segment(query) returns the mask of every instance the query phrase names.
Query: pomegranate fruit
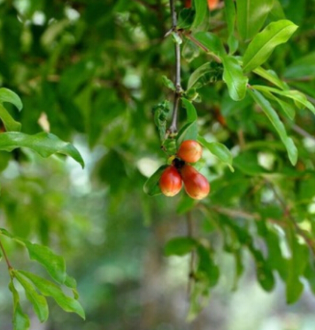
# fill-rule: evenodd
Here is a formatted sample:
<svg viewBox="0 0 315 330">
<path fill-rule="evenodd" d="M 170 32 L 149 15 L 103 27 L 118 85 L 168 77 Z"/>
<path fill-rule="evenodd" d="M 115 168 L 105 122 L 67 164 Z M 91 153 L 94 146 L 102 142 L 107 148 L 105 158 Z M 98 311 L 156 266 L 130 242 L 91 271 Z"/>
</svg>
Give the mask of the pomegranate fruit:
<svg viewBox="0 0 315 330">
<path fill-rule="evenodd" d="M 182 168 L 181 171 L 181 176 L 183 180 L 184 184 L 184 187 L 186 192 L 191 198 L 199 200 L 204 198 L 209 194 L 210 190 L 210 185 L 206 178 L 193 167 L 190 165 L 185 164 Z"/>
<path fill-rule="evenodd" d="M 170 166 L 165 169 L 160 178 L 159 183 L 160 188 L 163 194 L 167 196 L 175 196 L 181 190 L 182 186 L 182 179 L 179 173 L 175 167 L 174 166 Z"/>
<path fill-rule="evenodd" d="M 186 162 L 190 163 L 194 163 L 198 161 L 201 158 L 202 154 L 202 149 L 201 145 L 197 142 L 193 140 L 186 140 L 181 143 L 181 144 L 178 150 L 177 155 L 177 156 Z"/>
</svg>

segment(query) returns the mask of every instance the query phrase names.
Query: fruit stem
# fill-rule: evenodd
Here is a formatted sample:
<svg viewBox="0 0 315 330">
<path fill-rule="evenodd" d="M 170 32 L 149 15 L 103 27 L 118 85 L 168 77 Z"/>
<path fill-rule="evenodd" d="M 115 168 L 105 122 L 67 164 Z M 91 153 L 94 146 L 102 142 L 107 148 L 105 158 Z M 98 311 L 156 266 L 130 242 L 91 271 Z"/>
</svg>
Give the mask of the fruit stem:
<svg viewBox="0 0 315 330">
<path fill-rule="evenodd" d="M 178 112 L 181 94 L 182 93 L 181 80 L 181 61 L 180 44 L 177 42 L 175 42 L 175 71 L 176 69 L 175 78 L 175 85 L 174 100 L 172 118 L 170 127 L 168 128 L 168 132 L 171 136 L 172 135 L 176 134 L 178 130 L 177 128 L 178 116 Z M 178 33 L 177 30 L 177 14 L 175 8 L 175 0 L 170 0 L 170 5 L 172 21 L 172 30 L 174 33 Z"/>
</svg>

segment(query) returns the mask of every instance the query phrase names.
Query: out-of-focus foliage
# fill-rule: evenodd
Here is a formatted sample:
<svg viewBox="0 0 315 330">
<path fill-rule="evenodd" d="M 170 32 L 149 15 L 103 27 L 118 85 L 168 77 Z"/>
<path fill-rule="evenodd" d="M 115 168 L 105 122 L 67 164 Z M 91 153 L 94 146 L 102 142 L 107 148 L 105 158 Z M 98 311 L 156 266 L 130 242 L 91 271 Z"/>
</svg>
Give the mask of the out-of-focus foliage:
<svg viewBox="0 0 315 330">
<path fill-rule="evenodd" d="M 194 250 L 195 262 L 191 275 L 191 306 L 188 317 L 193 318 L 208 301 L 209 289 L 225 277 L 224 258 L 233 258 L 233 274 L 230 278 L 230 286 L 235 288 L 249 258 L 256 268 L 257 281 L 266 292 L 274 290 L 277 277 L 285 284 L 286 298 L 289 304 L 298 300 L 306 282 L 314 291 L 314 199 L 315 195 L 314 142 L 315 127 L 313 110 L 315 85 L 313 25 L 315 14 L 314 1 L 248 1 L 222 1 L 216 9 L 202 16 L 198 1 L 194 1 L 196 16 L 180 1 L 175 2 L 183 29 L 192 28 L 194 38 L 212 52 L 209 56 L 185 35 L 182 44 L 182 87 L 186 91 L 180 112 L 180 129 L 192 121 L 198 129 L 199 141 L 205 146 L 201 171 L 211 182 L 211 195 L 198 205 L 182 193 L 179 197 L 148 196 L 141 190 L 144 183 L 166 160 L 160 141 L 173 97 L 172 83 L 174 70 L 174 38 L 165 36 L 171 26 L 169 5 L 167 0 L 99 1 L 16 0 L 0 2 L 0 81 L 2 86 L 16 92 L 24 103 L 23 111 L 19 112 L 10 104 L 4 103 L 8 112 L 16 121 L 22 123 L 21 134 L 36 134 L 44 129 L 66 141 L 74 141 L 87 165 L 84 172 L 70 161 L 64 166 L 56 159 L 42 160 L 32 151 L 26 148 L 0 154 L 1 184 L 1 225 L 16 236 L 53 247 L 68 260 L 70 275 L 75 275 L 87 317 L 86 323 L 74 315 L 63 314 L 51 303 L 51 327 L 66 329 L 166 329 L 172 318 L 171 309 L 152 310 L 153 301 L 161 298 L 173 284 L 157 280 L 155 275 L 167 271 L 161 266 L 178 259 L 163 259 L 163 254 L 181 256 Z M 12 241 L 2 238 L 11 261 L 24 271 L 41 272 Z M 1 311 L 1 327 L 12 329 L 6 317 L 12 306 L 5 306 Z M 186 217 L 193 226 L 193 238 L 187 238 Z M 157 117 L 153 110 L 158 104 L 163 105 L 163 117 Z M 6 280 L 1 288 L 1 297 L 9 297 Z M 266 14 L 256 16 L 261 4 L 265 4 Z M 188 269 L 180 269 L 188 281 Z M 248 11 L 238 10 L 249 2 Z M 22 306 L 29 312 L 28 306 L 22 298 Z M 212 54 L 223 63 L 214 63 Z M 0 265 L 3 274 L 5 270 L 3 259 Z M 176 265 L 168 271 L 177 273 Z M 274 40 L 279 31 L 285 33 Z M 160 131 L 154 125 L 161 122 Z M 154 318 L 161 312 L 164 318 Z M 196 108 L 197 119 L 191 105 Z"/>
</svg>

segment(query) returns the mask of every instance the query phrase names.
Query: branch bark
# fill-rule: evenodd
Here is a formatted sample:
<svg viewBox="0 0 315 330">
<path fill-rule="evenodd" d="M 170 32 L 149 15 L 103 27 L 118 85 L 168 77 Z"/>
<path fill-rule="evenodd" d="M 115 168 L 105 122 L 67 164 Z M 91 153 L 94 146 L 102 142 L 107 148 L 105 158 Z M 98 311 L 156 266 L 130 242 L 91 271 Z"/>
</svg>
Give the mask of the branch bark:
<svg viewBox="0 0 315 330">
<path fill-rule="evenodd" d="M 180 44 L 177 42 L 175 42 L 175 71 L 176 69 L 175 76 L 175 88 L 173 108 L 172 118 L 170 127 L 168 129 L 168 134 L 172 135 L 176 134 L 178 130 L 177 126 L 178 120 L 178 116 L 180 100 L 182 90 L 181 85 L 181 59 Z M 175 8 L 175 0 L 170 0 L 170 4 L 172 21 L 172 29 L 173 33 L 178 33 L 177 30 L 177 14 Z"/>
</svg>

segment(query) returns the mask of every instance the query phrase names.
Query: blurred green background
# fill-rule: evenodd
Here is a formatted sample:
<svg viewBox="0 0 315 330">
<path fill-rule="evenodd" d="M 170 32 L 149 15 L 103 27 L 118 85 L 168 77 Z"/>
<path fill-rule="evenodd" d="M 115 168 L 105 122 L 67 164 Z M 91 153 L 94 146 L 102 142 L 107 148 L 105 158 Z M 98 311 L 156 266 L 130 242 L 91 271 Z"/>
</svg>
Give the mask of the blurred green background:
<svg viewBox="0 0 315 330">
<path fill-rule="evenodd" d="M 304 281 L 305 291 L 300 302 L 290 306 L 285 304 L 285 287 L 277 276 L 276 287 L 271 293 L 266 293 L 257 282 L 253 262 L 247 251 L 243 255 L 244 272 L 234 292 L 234 262 L 232 256 L 224 253 L 220 238 L 205 214 L 199 210 L 193 211 L 194 233 L 210 240 L 216 248 L 216 261 L 221 271 L 219 283 L 212 291 L 203 311 L 191 324 L 185 321 L 188 309 L 187 288 L 190 257 L 164 257 L 164 246 L 170 238 L 187 234 L 186 217 L 176 212 L 176 205 L 183 197 L 168 198 L 161 196 L 152 198 L 143 193 L 142 187 L 146 179 L 165 159 L 153 121 L 152 107 L 165 99 L 172 100 L 172 92 L 164 87 L 162 75 L 172 78 L 174 70 L 174 52 L 172 39 L 163 37 L 171 25 L 167 0 L 86 0 L 70 1 L 48 0 L 1 0 L 0 5 L 0 84 L 20 95 L 24 105 L 23 111 L 17 114 L 12 107 L 12 115 L 23 124 L 22 132 L 34 134 L 49 126 L 51 132 L 74 144 L 80 151 L 86 163 L 84 171 L 73 160 L 54 157 L 43 159 L 26 150 L 0 154 L 1 185 L 0 208 L 0 225 L 17 235 L 49 246 L 66 258 L 68 273 L 77 279 L 81 302 L 86 311 L 86 321 L 82 321 L 77 315 L 64 313 L 52 300 L 49 322 L 41 326 L 34 316 L 31 329 L 64 330 L 187 330 L 313 330 L 315 301 L 308 282 Z M 257 114 L 250 116 L 246 100 L 239 105 L 229 99 L 221 83 L 206 86 L 201 90 L 202 102 L 197 105 L 202 132 L 211 138 L 224 143 L 237 154 L 239 139 L 237 124 L 242 125 L 247 142 L 270 138 L 269 125 L 263 120 L 255 122 Z M 281 0 L 286 16 L 301 27 L 291 42 L 278 48 L 269 63 L 283 77 L 289 64 L 309 54 L 311 79 L 291 82 L 315 98 L 314 80 L 314 56 L 315 0 Z M 241 162 L 234 175 L 211 155 L 205 152 L 205 174 L 217 189 L 213 201 L 220 206 L 249 206 L 249 201 L 243 198 L 250 187 L 258 185 L 255 179 L 244 174 Z M 0 330 L 11 330 L 11 296 L 7 286 L 9 279 L 5 263 L 0 262 Z M 14 267 L 39 273 L 44 272 L 27 259 L 26 252 L 6 239 L 4 243 Z M 188 46 L 182 63 L 183 83 L 187 83 L 190 73 L 205 61 L 205 54 L 195 58 Z M 302 166 L 314 169 L 313 143 L 308 140 L 301 142 Z M 221 32 L 222 12 L 220 8 L 210 13 L 210 30 Z M 315 131 L 314 118 L 303 112 L 297 121 L 313 135 Z M 281 147 L 275 163 L 285 169 L 290 168 L 284 151 Z M 287 182 L 280 182 L 293 202 L 297 196 L 290 194 L 296 189 Z M 216 111 L 218 107 L 229 122 L 229 129 L 220 124 Z M 33 315 L 30 304 L 23 298 L 22 303 L 24 310 Z M 260 194 L 252 208 L 262 200 Z M 261 191 L 266 200 L 270 197 L 265 191 Z M 229 191 L 221 188 L 228 182 Z M 249 151 L 244 160 L 252 159 Z M 184 4 L 177 1 L 178 9 Z M 240 111 L 232 114 L 237 107 Z"/>
</svg>

